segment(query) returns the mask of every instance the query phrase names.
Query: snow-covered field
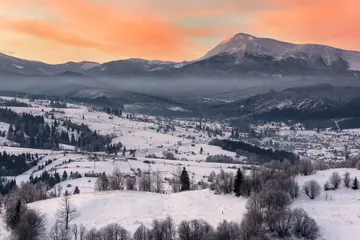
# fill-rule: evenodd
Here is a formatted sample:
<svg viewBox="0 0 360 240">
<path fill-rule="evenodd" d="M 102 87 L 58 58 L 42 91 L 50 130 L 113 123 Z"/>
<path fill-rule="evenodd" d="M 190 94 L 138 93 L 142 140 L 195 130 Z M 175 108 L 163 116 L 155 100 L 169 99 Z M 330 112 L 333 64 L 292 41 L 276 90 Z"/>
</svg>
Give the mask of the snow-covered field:
<svg viewBox="0 0 360 240">
<path fill-rule="evenodd" d="M 78 195 L 71 196 L 71 200 L 78 209 L 81 215 L 75 223 L 81 223 L 90 228 L 99 228 L 110 223 L 118 223 L 133 233 L 141 223 L 150 226 L 153 219 L 161 219 L 171 215 L 178 224 L 181 220 L 204 219 L 214 226 L 223 220 L 240 222 L 244 213 L 247 199 L 242 197 L 238 198 L 232 195 L 216 195 L 209 190 L 202 190 L 168 194 L 162 194 L 126 191 L 94 193 L 85 191 Z M 338 190 L 323 192 L 316 200 L 310 200 L 302 191 L 299 198 L 294 201 L 290 207 L 294 208 L 299 207 L 305 209 L 311 217 L 315 219 L 321 230 L 321 239 L 328 240 L 357 240 L 360 233 L 360 190 L 346 189 L 342 184 Z M 297 180 L 301 187 L 306 181 L 314 179 L 322 186 L 329 178 L 332 173 L 336 171 L 342 176 L 345 172 L 349 172 L 352 178 L 356 176 L 360 179 L 360 171 L 352 169 L 337 169 L 333 170 L 320 171 L 310 176 L 299 176 Z M 50 226 L 54 222 L 56 210 L 59 205 L 59 198 L 32 203 L 29 206 L 46 213 Z M 83 182 L 86 186 L 88 178 L 72 180 L 81 187 Z M 64 182 L 64 187 L 69 182 Z"/>
<path fill-rule="evenodd" d="M 161 120 L 149 117 L 147 122 L 127 119 L 109 115 L 103 112 L 91 111 L 84 106 L 70 105 L 70 107 L 55 113 L 56 119 L 69 119 L 75 123 L 84 123 L 100 134 L 108 134 L 113 136 L 112 144 L 120 142 L 128 149 L 136 149 L 136 159 L 128 159 L 129 155 L 123 158 L 121 150 L 118 155 L 102 153 L 76 153 L 73 146 L 63 146 L 65 151 L 57 151 L 1 146 L 0 151 L 16 154 L 29 152 L 33 154 L 37 153 L 43 157 L 39 164 L 43 164 L 49 160 L 53 162 L 39 171 L 37 165 L 23 174 L 15 177 L 18 184 L 29 179 L 30 175 L 39 176 L 45 170 L 51 173 L 58 172 L 78 172 L 83 174 L 91 172 L 111 174 L 116 167 L 124 174 L 134 174 L 137 169 L 152 171 L 160 170 L 163 177 L 171 178 L 180 169 L 185 166 L 189 174 L 190 180 L 196 183 L 202 180 L 206 181 L 206 177 L 213 171 L 217 173 L 222 169 L 233 173 L 242 164 L 225 164 L 204 162 L 208 155 L 220 154 L 235 157 L 235 153 L 223 150 L 218 147 L 206 144 L 212 139 L 204 132 L 199 131 L 194 128 L 197 122 L 178 120 Z M 177 224 L 182 220 L 203 219 L 215 226 L 223 220 L 240 222 L 244 213 L 247 199 L 243 198 L 237 198 L 231 195 L 216 195 L 208 190 L 202 190 L 179 193 L 163 194 L 123 191 L 98 193 L 94 191 L 95 178 L 84 177 L 79 179 L 67 180 L 60 183 L 64 191 L 73 192 L 76 185 L 80 190 L 80 195 L 71 196 L 71 200 L 77 207 L 81 215 L 75 222 L 83 224 L 88 228 L 94 227 L 99 228 L 110 223 L 118 223 L 133 233 L 141 223 L 149 226 L 153 220 L 162 218 L 171 215 Z M 292 208 L 299 207 L 304 208 L 316 221 L 321 228 L 322 240 L 356 240 L 360 234 L 360 190 L 356 191 L 341 186 L 339 190 L 324 192 L 315 200 L 310 200 L 304 193 L 291 204 Z M 286 137 L 289 144 L 293 140 L 290 136 L 297 140 L 300 146 L 307 150 L 305 154 L 312 156 L 321 154 L 330 159 L 344 150 L 343 140 L 350 140 L 359 132 L 356 130 L 339 133 L 322 132 L 319 136 L 315 131 L 299 131 L 295 133 L 285 128 L 279 132 L 279 136 Z M 347 170 L 353 179 L 356 175 L 360 180 L 360 171 L 353 169 L 336 169 L 317 172 L 310 176 L 300 176 L 296 179 L 301 186 L 308 180 L 315 179 L 322 187 L 332 173 L 336 170 L 342 176 Z M 55 198 L 29 204 L 29 206 L 44 212 L 47 216 L 49 228 L 53 223 L 59 199 Z M 44 107 L 42 101 L 36 101 L 31 103 L 33 107 L 10 107 L 18 113 L 28 112 L 36 115 L 43 115 L 52 109 Z M 161 158 L 164 151 L 171 151 L 178 160 L 167 160 L 145 157 L 151 154 Z M 325 151 L 321 147 L 321 142 L 331 138 L 332 144 L 338 140 L 338 144 L 333 144 Z M 158 129 L 169 124 L 176 127 L 167 132 Z M 0 131 L 8 131 L 9 125 L 5 123 L 0 123 Z M 4 236 L 5 232 L 0 221 L 0 236 Z M 6 139 L 0 137 L 0 146 Z M 356 151 L 355 147 L 349 146 L 349 150 Z M 17 100 L 29 103 L 25 98 Z M 209 127 L 216 124 L 207 123 Z M 246 159 L 240 156 L 238 160 Z M 45 121 L 52 122 L 51 118 Z M 224 133 L 229 136 L 229 131 Z M 203 153 L 199 154 L 202 147 Z"/>
<path fill-rule="evenodd" d="M 216 195 L 208 190 L 203 190 L 172 194 L 162 194 L 138 192 L 111 192 L 91 194 L 83 194 L 72 196 L 71 200 L 78 209 L 81 215 L 75 222 L 83 224 L 89 228 L 98 228 L 106 225 L 110 223 L 118 223 L 133 233 L 139 227 L 141 223 L 150 226 L 154 219 L 161 219 L 171 215 L 178 224 L 181 220 L 203 219 L 215 226 L 223 220 L 234 221 L 240 221 L 243 213 L 245 209 L 246 199 L 230 196 Z M 29 206 L 38 209 L 46 214 L 50 225 L 54 223 L 57 206 L 59 205 L 59 198 L 31 203 Z"/>
</svg>

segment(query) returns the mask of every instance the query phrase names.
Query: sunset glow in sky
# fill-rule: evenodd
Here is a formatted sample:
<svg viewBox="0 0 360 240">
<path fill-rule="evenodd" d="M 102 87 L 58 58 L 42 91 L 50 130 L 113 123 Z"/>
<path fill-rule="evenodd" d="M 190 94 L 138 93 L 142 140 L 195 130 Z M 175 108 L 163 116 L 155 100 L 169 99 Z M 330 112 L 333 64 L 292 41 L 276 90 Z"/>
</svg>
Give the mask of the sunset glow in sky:
<svg viewBox="0 0 360 240">
<path fill-rule="evenodd" d="M 0 0 L 0 52 L 17 57 L 53 63 L 88 60 L 102 62 L 118 59 L 139 58 L 178 61 L 191 60 L 202 57 L 205 53 L 225 39 L 239 32 L 247 33 L 260 37 L 268 37 L 298 43 L 316 43 L 330 45 L 346 49 L 360 50 L 360 0 L 354 0 L 184 0 L 180 1 L 170 0 L 14 0 Z"/>
</svg>

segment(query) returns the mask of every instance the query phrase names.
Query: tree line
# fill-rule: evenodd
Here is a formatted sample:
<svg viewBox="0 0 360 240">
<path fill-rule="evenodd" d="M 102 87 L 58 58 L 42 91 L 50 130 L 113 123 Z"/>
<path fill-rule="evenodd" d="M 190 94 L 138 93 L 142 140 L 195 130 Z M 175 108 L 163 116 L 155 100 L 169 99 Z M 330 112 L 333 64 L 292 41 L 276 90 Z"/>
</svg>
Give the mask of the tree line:
<svg viewBox="0 0 360 240">
<path fill-rule="evenodd" d="M 60 144 L 66 144 L 78 147 L 80 149 L 88 151 L 102 151 L 106 150 L 106 146 L 111 143 L 111 137 L 107 135 L 105 136 L 99 134 L 95 131 L 92 131 L 87 125 L 74 123 L 69 120 L 62 121 L 56 120 L 52 115 L 53 123 L 46 123 L 43 116 L 37 116 L 27 113 L 18 114 L 10 109 L 6 108 L 0 108 L 0 121 L 5 122 L 10 124 L 7 134 L 7 139 L 19 143 L 21 147 L 37 148 L 42 149 L 60 149 Z"/>
<path fill-rule="evenodd" d="M 246 156 L 247 155 L 252 154 L 257 157 L 257 162 L 262 163 L 268 162 L 272 160 L 278 160 L 283 161 L 287 159 L 293 163 L 298 162 L 298 157 L 294 154 L 286 151 L 282 151 L 270 149 L 266 149 L 240 141 L 236 141 L 225 139 L 214 139 L 209 142 L 209 145 L 219 146 L 224 150 L 235 152 L 240 155 L 242 154 Z"/>
</svg>

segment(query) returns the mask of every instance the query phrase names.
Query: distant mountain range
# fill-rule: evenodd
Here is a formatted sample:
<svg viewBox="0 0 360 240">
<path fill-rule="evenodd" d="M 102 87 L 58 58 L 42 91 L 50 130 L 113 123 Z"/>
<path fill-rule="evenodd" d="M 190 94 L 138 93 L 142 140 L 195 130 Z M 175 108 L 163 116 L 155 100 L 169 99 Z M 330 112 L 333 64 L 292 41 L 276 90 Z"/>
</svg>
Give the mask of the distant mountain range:
<svg viewBox="0 0 360 240">
<path fill-rule="evenodd" d="M 236 76 L 244 74 L 297 75 L 306 75 L 329 76 L 339 75 L 351 77 L 357 77 L 358 71 L 360 71 L 360 52 L 343 50 L 327 46 L 312 44 L 294 44 L 266 38 L 258 38 L 244 33 L 240 33 L 222 42 L 201 58 L 190 62 L 181 62 L 155 61 L 140 59 L 130 59 L 113 61 L 101 64 L 87 61 L 81 62 L 70 62 L 62 64 L 47 64 L 42 62 L 25 60 L 2 54 L 0 54 L 0 75 L 45 76 L 51 76 L 58 75 L 71 77 L 88 76 L 133 76 L 178 77 L 212 75 L 210 76 L 223 75 Z"/>
<path fill-rule="evenodd" d="M 256 95 L 237 101 L 211 106 L 210 109 L 213 114 L 219 114 L 227 118 L 236 117 L 246 117 L 251 119 L 270 120 L 320 120 L 360 118 L 360 112 L 357 110 L 360 109 L 360 87 L 352 87 L 332 86 L 328 84 L 317 84 L 309 86 L 290 88 L 280 91 L 270 91 L 266 93 Z M 360 126 L 360 120 L 357 125 Z"/>
</svg>

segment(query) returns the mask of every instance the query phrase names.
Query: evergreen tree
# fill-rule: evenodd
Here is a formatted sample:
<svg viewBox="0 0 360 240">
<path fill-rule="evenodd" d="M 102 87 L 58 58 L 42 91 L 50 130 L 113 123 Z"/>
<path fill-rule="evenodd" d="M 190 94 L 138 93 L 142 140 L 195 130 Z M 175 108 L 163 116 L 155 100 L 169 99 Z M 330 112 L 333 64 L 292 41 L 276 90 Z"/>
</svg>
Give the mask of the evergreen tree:
<svg viewBox="0 0 360 240">
<path fill-rule="evenodd" d="M 244 181 L 244 177 L 242 171 L 241 173 L 240 167 L 237 171 L 237 172 L 234 183 L 234 191 L 236 196 L 239 197 L 241 194 L 241 187 Z"/>
<path fill-rule="evenodd" d="M 125 156 L 126 152 L 126 147 L 124 145 L 123 150 L 123 156 Z"/>
<path fill-rule="evenodd" d="M 75 194 L 79 194 L 80 192 L 79 188 L 77 187 L 79 186 L 76 186 L 73 193 L 75 196 Z"/>
<path fill-rule="evenodd" d="M 356 176 L 353 181 L 352 188 L 354 190 L 355 190 L 359 189 L 358 185 L 358 181 Z"/>
<path fill-rule="evenodd" d="M 15 229 L 19 222 L 21 217 L 22 210 L 23 208 L 22 203 L 20 199 L 18 199 L 14 207 L 9 207 L 7 210 L 6 217 L 7 215 L 6 220 L 7 226 L 11 229 Z"/>
<path fill-rule="evenodd" d="M 55 172 L 54 176 L 55 180 L 56 184 L 57 183 L 61 182 L 61 180 L 60 176 L 58 172 Z"/>
<path fill-rule="evenodd" d="M 68 176 L 67 177 L 67 173 L 68 172 L 64 171 L 62 177 L 62 181 L 63 181 L 67 180 Z"/>
<path fill-rule="evenodd" d="M 184 166 L 182 173 L 181 174 L 180 180 L 181 182 L 181 191 L 185 191 L 190 190 L 190 182 L 188 173 L 185 168 Z"/>
<path fill-rule="evenodd" d="M 201 146 L 200 150 L 200 154 L 203 154 L 203 148 Z"/>
</svg>

